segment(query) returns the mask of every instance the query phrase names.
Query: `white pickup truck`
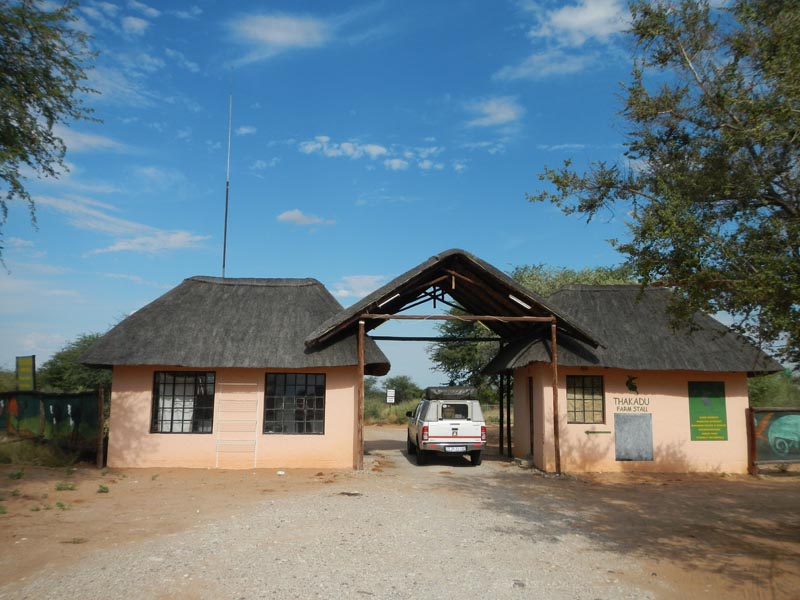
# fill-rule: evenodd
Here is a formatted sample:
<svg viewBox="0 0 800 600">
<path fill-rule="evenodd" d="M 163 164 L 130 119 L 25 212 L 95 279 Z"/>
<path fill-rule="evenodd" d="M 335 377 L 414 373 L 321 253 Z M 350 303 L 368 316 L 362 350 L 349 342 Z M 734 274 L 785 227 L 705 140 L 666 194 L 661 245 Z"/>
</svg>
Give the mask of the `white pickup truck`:
<svg viewBox="0 0 800 600">
<path fill-rule="evenodd" d="M 481 465 L 483 449 L 486 443 L 486 426 L 475 388 L 458 386 L 430 387 L 425 390 L 425 397 L 415 409 L 406 413 L 408 420 L 407 448 L 409 455 L 416 455 L 416 461 L 419 466 L 425 464 L 431 452 L 460 455 L 469 454 L 472 466 Z"/>
</svg>

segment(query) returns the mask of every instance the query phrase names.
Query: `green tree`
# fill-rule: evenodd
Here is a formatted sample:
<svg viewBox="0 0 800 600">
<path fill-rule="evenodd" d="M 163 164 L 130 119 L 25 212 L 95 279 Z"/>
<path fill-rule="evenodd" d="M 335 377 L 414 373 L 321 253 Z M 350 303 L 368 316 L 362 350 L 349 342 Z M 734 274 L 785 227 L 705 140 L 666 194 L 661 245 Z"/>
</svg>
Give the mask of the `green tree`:
<svg viewBox="0 0 800 600">
<path fill-rule="evenodd" d="M 481 372 L 498 351 L 498 342 L 462 341 L 454 342 L 439 342 L 428 345 L 427 352 L 435 365 L 434 369 L 445 374 L 452 385 L 470 385 L 478 388 L 480 400 L 488 402 L 496 397 L 492 381 Z M 521 265 L 514 268 L 510 274 L 512 278 L 528 289 L 542 296 L 549 295 L 565 285 L 574 284 L 613 284 L 634 283 L 630 271 L 627 267 L 604 267 L 584 268 L 579 270 L 553 267 L 541 264 Z M 454 338 L 492 338 L 496 336 L 482 324 L 474 321 L 442 321 L 437 327 L 438 333 L 443 337 Z M 463 311 L 451 310 L 450 314 L 463 314 Z"/>
<path fill-rule="evenodd" d="M 514 268 L 510 274 L 513 279 L 528 289 L 544 297 L 548 296 L 564 286 L 573 284 L 596 285 L 630 284 L 636 282 L 632 275 L 630 268 L 622 266 L 607 267 L 603 266 L 593 267 L 586 267 L 578 270 L 569 268 L 557 268 L 540 263 L 531 265 L 521 265 Z"/>
<path fill-rule="evenodd" d="M 789 370 L 778 373 L 748 379 L 748 388 L 751 406 L 770 407 L 785 406 L 800 407 L 800 378 Z"/>
<path fill-rule="evenodd" d="M 37 375 L 37 386 L 41 389 L 63 392 L 79 392 L 95 390 L 102 386 L 106 391 L 106 398 L 110 392 L 112 375 L 111 369 L 91 368 L 87 367 L 80 363 L 80 358 L 89 347 L 100 338 L 102 334 L 92 333 L 81 335 L 75 340 L 68 343 L 40 368 Z"/>
<path fill-rule="evenodd" d="M 585 172 L 577 172 L 568 161 L 558 169 L 545 168 L 539 179 L 552 185 L 529 196 L 530 201 L 553 201 L 566 212 L 592 217 L 611 207 L 630 212 L 630 239 L 616 245 L 636 278 L 645 284 L 660 283 L 677 289 L 670 309 L 676 325 L 697 309 L 713 313 L 726 312 L 734 317 L 736 327 L 761 343 L 776 345 L 784 358 L 797 362 L 800 357 L 800 162 L 800 4 L 795 0 L 736 0 L 721 8 L 710 8 L 707 0 L 653 1 L 631 1 L 631 29 L 635 47 L 631 80 L 626 86 L 622 114 L 628 123 L 625 160 L 612 164 L 596 161 Z"/>
<path fill-rule="evenodd" d="M 444 373 L 450 385 L 464 385 L 473 386 L 486 393 L 490 387 L 489 379 L 481 373 L 483 369 L 497 352 L 499 347 L 496 341 L 487 341 L 497 336 L 481 323 L 473 321 L 456 321 L 442 321 L 436 325 L 439 335 L 448 338 L 487 338 L 486 342 L 474 341 L 448 341 L 431 343 L 427 348 L 428 355 L 435 365 L 434 370 Z M 461 310 L 453 309 L 447 312 L 452 315 L 467 314 Z"/>
<path fill-rule="evenodd" d="M 378 379 L 373 376 L 364 376 L 364 394 L 365 400 L 378 400 L 385 397 L 384 391 L 379 388 Z"/>
<path fill-rule="evenodd" d="M 422 389 L 417 386 L 409 376 L 405 375 L 398 375 L 384 379 L 384 390 L 395 389 L 395 402 L 399 403 L 411 400 L 419 400 L 422 396 Z"/>
<path fill-rule="evenodd" d="M 6 189 L 0 189 L 0 227 L 7 221 L 10 201 L 19 200 L 27 202 L 32 222 L 36 223 L 34 202 L 25 185 L 24 167 L 30 169 L 39 176 L 56 177 L 67 168 L 64 162 L 66 146 L 54 129 L 56 125 L 89 118 L 92 111 L 84 106 L 85 95 L 95 91 L 83 84 L 87 77 L 84 65 L 94 57 L 88 46 L 89 35 L 75 27 L 77 17 L 74 13 L 77 3 L 70 0 L 54 7 L 47 3 L 30 0 L 0 0 L 0 131 L 0 179 Z M 0 229 L 0 258 L 3 248 Z"/>
<path fill-rule="evenodd" d="M 0 372 L 0 392 L 5 391 L 15 391 L 17 388 L 16 373 L 13 371 L 1 369 Z"/>
</svg>

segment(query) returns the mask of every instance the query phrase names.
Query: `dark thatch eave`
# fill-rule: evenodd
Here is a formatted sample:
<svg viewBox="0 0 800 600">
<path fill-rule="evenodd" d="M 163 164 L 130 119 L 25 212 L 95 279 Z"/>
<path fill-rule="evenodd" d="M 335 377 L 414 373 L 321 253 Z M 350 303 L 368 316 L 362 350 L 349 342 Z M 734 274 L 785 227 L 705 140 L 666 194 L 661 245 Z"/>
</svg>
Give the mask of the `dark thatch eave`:
<svg viewBox="0 0 800 600">
<path fill-rule="evenodd" d="M 394 279 L 360 301 L 324 322 L 306 337 L 306 347 L 313 348 L 326 341 L 355 333 L 359 319 L 366 314 L 396 314 L 412 304 L 425 299 L 428 292 L 444 293 L 465 309 L 467 314 L 512 317 L 556 317 L 559 329 L 592 346 L 597 343 L 589 330 L 577 325 L 572 319 L 538 295 L 526 289 L 500 270 L 464 250 L 452 249 L 436 255 Z M 510 322 L 488 320 L 483 324 L 501 338 L 512 339 L 550 329 L 550 324 Z M 384 321 L 373 319 L 365 319 L 365 330 L 369 332 Z"/>
<path fill-rule="evenodd" d="M 706 314 L 696 313 L 688 327 L 673 329 L 667 311 L 671 291 L 663 288 L 642 288 L 638 285 L 576 286 L 562 288 L 547 299 L 579 322 L 588 327 L 598 336 L 601 346 L 593 348 L 579 340 L 565 335 L 558 335 L 558 364 L 565 366 L 593 366 L 637 370 L 675 370 L 709 372 L 744 372 L 750 375 L 771 373 L 782 370 L 782 366 L 746 339 Z M 485 369 L 488 374 L 501 373 L 533 363 L 551 361 L 551 346 L 549 338 L 541 336 L 518 340 L 504 347 Z"/>
<path fill-rule="evenodd" d="M 192 277 L 122 321 L 99 340 L 82 356 L 82 363 L 95 366 L 132 365 L 158 365 L 203 368 L 221 368 L 226 367 L 292 369 L 347 366 L 358 365 L 355 335 L 309 349 L 302 343 L 312 329 L 341 311 L 342 307 L 321 283 L 314 279 L 226 279 L 210 277 Z M 389 361 L 375 343 L 369 339 L 364 343 L 367 374 L 383 375 L 389 371 Z"/>
</svg>

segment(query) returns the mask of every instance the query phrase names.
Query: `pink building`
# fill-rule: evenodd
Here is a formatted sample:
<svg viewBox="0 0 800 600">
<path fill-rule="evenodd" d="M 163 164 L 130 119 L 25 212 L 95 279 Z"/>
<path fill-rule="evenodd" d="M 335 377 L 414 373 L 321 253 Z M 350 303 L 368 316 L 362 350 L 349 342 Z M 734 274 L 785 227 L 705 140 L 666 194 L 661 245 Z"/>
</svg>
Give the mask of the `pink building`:
<svg viewBox="0 0 800 600">
<path fill-rule="evenodd" d="M 171 466 L 237 468 L 282 467 L 349 468 L 362 464 L 362 374 L 387 374 L 390 363 L 367 333 L 412 306 L 429 303 L 460 307 L 469 318 L 482 321 L 503 345 L 487 371 L 513 380 L 513 454 L 530 458 L 538 468 L 548 471 L 748 471 L 745 414 L 748 376 L 777 371 L 781 366 L 732 331 L 706 315 L 694 315 L 690 328 L 671 330 L 666 310 L 669 291 L 631 286 L 568 287 L 545 299 L 525 289 L 495 267 L 462 250 L 448 250 L 418 265 L 345 310 L 318 281 L 310 279 L 225 279 L 194 276 L 118 324 L 82 357 L 86 364 L 113 367 L 108 463 L 117 467 Z"/>
<path fill-rule="evenodd" d="M 352 468 L 361 449 L 357 445 L 356 390 L 360 382 L 355 335 L 347 335 L 310 351 L 302 342 L 308 333 L 321 323 L 341 311 L 342 307 L 318 281 L 311 279 L 226 279 L 194 276 L 116 325 L 82 357 L 87 364 L 113 366 L 108 458 L 111 467 L 169 467 L 238 468 L 289 467 Z M 389 371 L 389 361 L 372 340 L 365 340 L 366 374 L 382 375 Z"/>
</svg>

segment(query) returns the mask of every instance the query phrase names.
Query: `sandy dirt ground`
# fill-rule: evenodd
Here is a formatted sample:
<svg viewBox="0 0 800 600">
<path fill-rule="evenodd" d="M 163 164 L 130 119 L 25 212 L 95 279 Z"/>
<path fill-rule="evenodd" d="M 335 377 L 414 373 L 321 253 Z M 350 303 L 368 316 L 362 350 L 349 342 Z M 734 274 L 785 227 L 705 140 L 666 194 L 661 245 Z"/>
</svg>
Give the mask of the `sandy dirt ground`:
<svg viewBox="0 0 800 600">
<path fill-rule="evenodd" d="M 472 468 L 466 459 L 452 457 L 436 458 L 424 470 L 430 481 L 467 496 L 488 509 L 517 516 L 534 507 L 543 528 L 551 527 L 553 539 L 566 534 L 584 536 L 595 548 L 621 556 L 629 567 L 617 575 L 659 598 L 754 598 L 787 599 L 800 597 L 800 476 L 797 472 L 756 477 L 696 475 L 589 475 L 558 477 L 537 475 L 498 455 L 495 446 L 480 467 Z M 0 466 L 0 573 L 5 586 L 2 597 L 13 597 L 14 584 L 24 585 L 42 574 L 64 570 L 107 549 L 185 531 L 235 515 L 243 515 L 267 499 L 288 497 L 327 487 L 333 490 L 372 487 L 411 486 L 421 471 L 405 453 L 405 428 L 368 426 L 365 433 L 366 475 L 347 471 L 290 470 L 281 475 L 275 470 L 240 471 L 173 469 L 52 469 L 6 465 Z"/>
</svg>

